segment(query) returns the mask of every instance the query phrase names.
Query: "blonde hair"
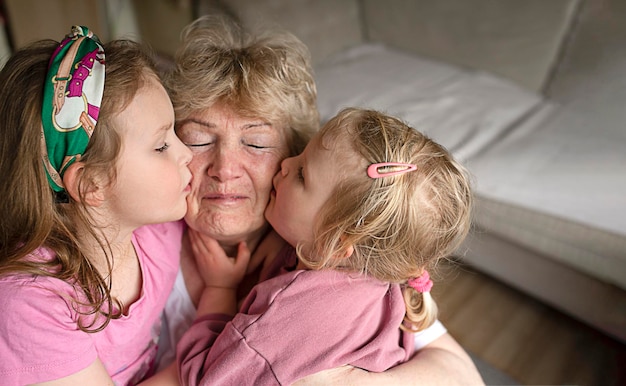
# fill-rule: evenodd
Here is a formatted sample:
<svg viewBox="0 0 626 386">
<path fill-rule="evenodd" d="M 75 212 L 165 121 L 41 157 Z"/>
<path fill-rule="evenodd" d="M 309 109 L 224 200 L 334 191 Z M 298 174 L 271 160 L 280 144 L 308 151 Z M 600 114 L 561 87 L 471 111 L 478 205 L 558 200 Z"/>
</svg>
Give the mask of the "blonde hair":
<svg viewBox="0 0 626 386">
<path fill-rule="evenodd" d="M 411 331 L 421 330 L 432 324 L 437 316 L 436 304 L 428 292 L 420 293 L 406 284 L 409 279 L 420 276 L 425 269 L 431 269 L 439 259 L 447 257 L 457 249 L 470 229 L 472 201 L 469 178 L 465 168 L 455 161 L 446 149 L 396 118 L 371 110 L 349 108 L 342 111 L 320 130 L 321 145 L 333 144 L 340 161 L 343 156 L 346 164 L 352 164 L 356 152 L 363 167 L 349 172 L 336 188 L 318 216 L 315 227 L 314 255 L 323 259 L 313 261 L 300 256 L 313 269 L 340 268 L 373 276 L 383 281 L 405 285 L 404 295 L 407 308 L 405 323 Z M 367 176 L 366 170 L 369 165 L 382 162 L 395 162 L 415 164 L 418 170 L 398 175 L 373 179 Z M 351 245 L 355 252 L 347 259 L 336 258 Z"/>
<path fill-rule="evenodd" d="M 316 104 L 316 91 L 308 48 L 297 37 L 285 31 L 269 30 L 259 36 L 251 35 L 230 19 L 206 16 L 193 22 L 184 29 L 181 35 L 181 45 L 175 57 L 175 68 L 163 77 L 174 106 L 177 122 L 183 121 L 193 114 L 221 103 L 243 117 L 263 119 L 287 133 L 291 155 L 299 154 L 319 127 L 319 115 Z"/>
<path fill-rule="evenodd" d="M 121 305 L 111 297 L 110 282 L 112 265 L 110 249 L 97 230 L 84 205 L 72 200 L 67 204 L 57 204 L 46 177 L 41 154 L 41 117 L 43 85 L 51 55 L 59 43 L 52 40 L 42 40 L 16 51 L 7 62 L 0 73 L 0 81 L 3 86 L 0 90 L 0 174 L 2 181 L 0 185 L 0 247 L 0 275 L 20 273 L 53 277 L 63 280 L 77 287 L 87 300 L 74 299 L 75 309 L 84 316 L 104 314 L 104 321 L 96 326 L 97 317 L 79 318 L 79 329 L 94 333 L 104 328 L 112 318 L 120 317 L 119 312 L 114 312 L 113 304 Z M 110 184 L 115 178 L 115 163 L 120 152 L 121 140 L 114 123 L 115 116 L 128 106 L 135 94 L 147 81 L 148 77 L 157 77 L 156 68 L 149 53 L 137 43 L 120 40 L 104 45 L 106 60 L 105 86 L 97 126 L 81 159 L 84 167 L 80 180 L 79 195 L 96 177 L 105 178 Z M 84 254 L 77 236 L 79 230 L 86 230 L 100 242 L 108 260 L 109 274 L 102 276 Z M 56 256 L 52 261 L 41 261 L 25 258 L 42 245 L 53 250 Z"/>
</svg>

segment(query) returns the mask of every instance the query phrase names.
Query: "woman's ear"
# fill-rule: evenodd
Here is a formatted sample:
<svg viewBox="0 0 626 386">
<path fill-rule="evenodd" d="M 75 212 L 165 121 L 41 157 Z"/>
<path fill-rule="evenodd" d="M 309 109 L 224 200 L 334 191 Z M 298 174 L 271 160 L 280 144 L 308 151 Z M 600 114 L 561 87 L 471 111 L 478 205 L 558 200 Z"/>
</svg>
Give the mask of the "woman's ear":
<svg viewBox="0 0 626 386">
<path fill-rule="evenodd" d="M 62 177 L 66 190 L 75 202 L 80 202 L 93 207 L 98 207 L 103 203 L 104 199 L 103 191 L 95 180 L 87 180 L 83 178 L 84 165 L 81 161 L 76 161 L 67 167 Z"/>
</svg>

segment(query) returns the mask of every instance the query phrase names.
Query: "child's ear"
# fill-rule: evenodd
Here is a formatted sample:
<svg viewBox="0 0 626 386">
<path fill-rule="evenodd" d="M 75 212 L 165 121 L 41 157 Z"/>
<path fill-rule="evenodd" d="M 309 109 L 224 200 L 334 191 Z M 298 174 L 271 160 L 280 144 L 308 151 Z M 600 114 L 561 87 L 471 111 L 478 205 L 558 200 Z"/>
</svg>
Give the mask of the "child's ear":
<svg viewBox="0 0 626 386">
<path fill-rule="evenodd" d="M 86 204 L 93 207 L 97 207 L 101 205 L 104 200 L 103 188 L 102 190 L 96 181 L 83 179 L 84 165 L 81 161 L 77 161 L 68 166 L 63 175 L 63 180 L 66 190 L 73 200 Z"/>
<path fill-rule="evenodd" d="M 354 252 L 354 248 L 353 245 L 348 245 L 340 254 L 339 258 L 345 259 L 351 257 Z"/>
<path fill-rule="evenodd" d="M 341 259 L 346 259 L 350 257 L 351 257 L 354 252 L 354 248 L 353 244 L 350 244 L 346 243 L 346 238 L 347 238 L 345 234 L 340 235 L 340 242 L 343 247 L 340 251 L 337 252 L 336 257 L 336 258 Z"/>
</svg>

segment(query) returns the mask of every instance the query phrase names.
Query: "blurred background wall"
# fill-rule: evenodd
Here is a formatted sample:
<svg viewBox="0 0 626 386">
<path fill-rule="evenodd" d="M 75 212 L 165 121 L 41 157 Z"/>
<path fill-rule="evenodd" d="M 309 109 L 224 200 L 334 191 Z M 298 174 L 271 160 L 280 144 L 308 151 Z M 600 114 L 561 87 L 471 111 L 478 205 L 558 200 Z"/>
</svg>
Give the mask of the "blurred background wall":
<svg viewBox="0 0 626 386">
<path fill-rule="evenodd" d="M 52 38 L 58 40 L 68 32 L 72 24 L 88 25 L 104 41 L 121 37 L 146 41 L 162 56 L 171 57 L 176 50 L 181 29 L 198 15 L 210 13 L 225 13 L 238 19 L 248 26 L 276 25 L 291 31 L 299 37 L 310 47 L 314 62 L 319 62 L 348 45 L 364 40 L 391 43 L 399 48 L 454 64 L 488 71 L 514 81 L 520 85 L 534 91 L 544 90 L 575 22 L 582 0 L 386 0 L 85 0 L 2 0 L 4 28 L 0 37 L 0 60 L 4 60 L 11 49 L 40 38 Z"/>
</svg>

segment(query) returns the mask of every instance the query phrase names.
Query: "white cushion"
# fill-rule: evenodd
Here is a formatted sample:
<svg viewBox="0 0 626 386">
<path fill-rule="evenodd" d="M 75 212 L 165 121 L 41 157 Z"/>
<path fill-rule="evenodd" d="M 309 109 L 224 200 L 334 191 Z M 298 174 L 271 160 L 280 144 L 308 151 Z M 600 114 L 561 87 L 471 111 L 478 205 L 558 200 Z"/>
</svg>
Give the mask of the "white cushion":
<svg viewBox="0 0 626 386">
<path fill-rule="evenodd" d="M 318 90 L 318 104 L 322 120 L 327 120 L 344 107 L 353 106 L 372 108 L 397 116 L 407 121 L 415 128 L 425 133 L 446 147 L 462 160 L 477 154 L 507 132 L 510 126 L 523 117 L 542 101 L 542 97 L 524 90 L 511 83 L 482 72 L 471 71 L 404 53 L 378 44 L 363 44 L 336 56 L 316 69 L 316 79 Z"/>
<path fill-rule="evenodd" d="M 377 109 L 399 117 L 445 146 L 461 161 L 465 163 L 475 178 L 475 192 L 479 200 L 476 221 L 480 228 L 493 233 L 606 281 L 626 288 L 626 145 L 626 138 L 596 126 L 574 111 L 569 111 L 498 77 L 426 59 L 380 45 L 368 44 L 355 47 L 334 57 L 317 68 L 318 102 L 322 119 L 327 120 L 344 107 L 355 106 Z"/>
</svg>

